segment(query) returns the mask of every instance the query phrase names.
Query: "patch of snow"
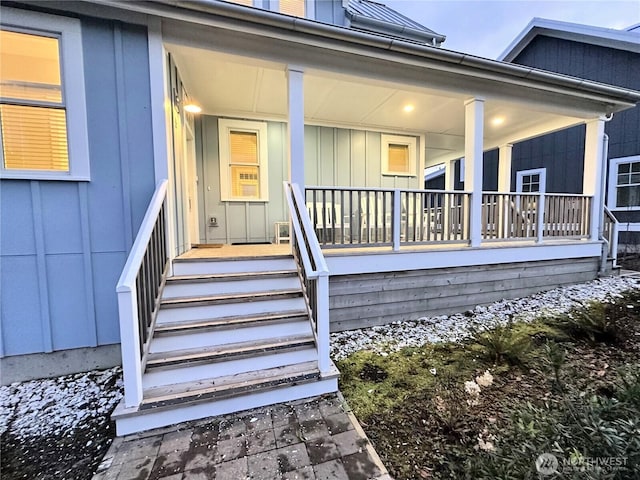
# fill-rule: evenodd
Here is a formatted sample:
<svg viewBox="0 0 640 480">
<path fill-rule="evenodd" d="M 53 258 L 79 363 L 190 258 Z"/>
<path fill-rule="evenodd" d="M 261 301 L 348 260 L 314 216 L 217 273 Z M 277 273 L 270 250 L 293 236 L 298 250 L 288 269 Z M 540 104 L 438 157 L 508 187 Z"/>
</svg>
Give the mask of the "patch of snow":
<svg viewBox="0 0 640 480">
<path fill-rule="evenodd" d="M 0 434 L 10 430 L 17 438 L 24 439 L 45 436 L 62 436 L 73 433 L 76 429 L 83 427 L 89 419 L 106 416 L 111 412 L 122 397 L 122 389 L 121 368 L 117 367 L 107 370 L 90 372 L 47 379 L 29 381 L 0 387 Z"/>
<path fill-rule="evenodd" d="M 458 342 L 467 338 L 475 333 L 514 321 L 530 322 L 540 317 L 565 313 L 590 301 L 603 301 L 611 297 L 619 297 L 622 292 L 639 287 L 640 281 L 637 277 L 627 276 L 611 276 L 584 283 L 560 287 L 521 298 L 500 301 L 487 305 L 481 305 L 468 312 L 454 314 L 449 316 L 425 317 L 409 321 L 398 321 L 391 324 L 341 332 L 331 334 L 330 347 L 330 356 L 338 361 L 360 350 L 371 350 L 381 355 L 407 347 L 418 347 L 428 343 L 445 342 Z"/>
</svg>

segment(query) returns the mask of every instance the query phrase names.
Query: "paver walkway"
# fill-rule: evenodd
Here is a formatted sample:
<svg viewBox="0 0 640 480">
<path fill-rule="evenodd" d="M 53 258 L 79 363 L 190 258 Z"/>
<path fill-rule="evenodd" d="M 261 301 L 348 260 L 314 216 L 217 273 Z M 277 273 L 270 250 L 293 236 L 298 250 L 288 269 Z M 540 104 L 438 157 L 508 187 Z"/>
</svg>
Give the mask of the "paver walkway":
<svg viewBox="0 0 640 480">
<path fill-rule="evenodd" d="M 392 480 L 343 398 L 339 394 L 263 408 L 224 417 L 217 417 L 150 431 L 126 437 L 116 438 L 92 480 L 241 480 L 245 479 L 268 480 L 292 480 L 296 479 L 325 480 Z"/>
</svg>

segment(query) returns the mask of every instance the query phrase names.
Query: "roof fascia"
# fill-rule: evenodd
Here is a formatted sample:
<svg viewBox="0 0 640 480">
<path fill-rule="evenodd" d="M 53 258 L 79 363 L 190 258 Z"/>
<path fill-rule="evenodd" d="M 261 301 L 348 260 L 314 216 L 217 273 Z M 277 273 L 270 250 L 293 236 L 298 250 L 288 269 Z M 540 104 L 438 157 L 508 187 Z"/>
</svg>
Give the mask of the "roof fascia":
<svg viewBox="0 0 640 480">
<path fill-rule="evenodd" d="M 524 66 L 496 61 L 462 53 L 387 37 L 262 10 L 249 8 L 231 3 L 206 0 L 164 0 L 125 2 L 114 0 L 83 0 L 79 2 L 33 2 L 52 8 L 69 11 L 69 4 L 100 5 L 147 15 L 156 16 L 181 23 L 185 22 L 253 35 L 260 35 L 295 44 L 316 47 L 368 57 L 374 61 L 382 58 L 397 64 L 426 68 L 476 82 L 500 83 L 502 87 L 509 85 L 515 88 L 530 88 L 535 97 L 535 92 L 564 95 L 580 101 L 590 100 L 600 105 L 599 114 L 615 112 L 633 106 L 640 101 L 640 92 L 540 70 Z"/>
<path fill-rule="evenodd" d="M 498 61 L 512 62 L 531 42 L 536 36 L 540 35 L 569 40 L 638 53 L 640 53 L 640 35 L 634 32 L 597 27 L 537 18 L 533 18 L 529 23 L 498 57 Z"/>
</svg>

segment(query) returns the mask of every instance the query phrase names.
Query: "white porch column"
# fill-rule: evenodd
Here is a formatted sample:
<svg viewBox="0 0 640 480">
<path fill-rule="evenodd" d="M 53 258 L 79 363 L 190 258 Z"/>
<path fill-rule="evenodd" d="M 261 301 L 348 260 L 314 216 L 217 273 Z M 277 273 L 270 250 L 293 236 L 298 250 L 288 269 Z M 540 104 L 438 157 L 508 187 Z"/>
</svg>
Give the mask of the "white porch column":
<svg viewBox="0 0 640 480">
<path fill-rule="evenodd" d="M 305 187 L 304 164 L 304 100 L 303 69 L 295 66 L 288 66 L 287 71 L 287 82 L 288 118 L 287 138 L 289 159 L 289 180 L 293 183 L 297 183 L 303 193 Z"/>
<path fill-rule="evenodd" d="M 452 191 L 455 189 L 455 160 L 449 160 L 451 161 L 446 161 L 445 166 L 445 190 Z"/>
<path fill-rule="evenodd" d="M 513 144 L 507 144 L 499 147 L 498 181 L 497 187 L 498 192 L 507 193 L 511 191 L 511 177 L 512 155 Z"/>
<path fill-rule="evenodd" d="M 604 155 L 604 118 L 597 118 L 586 122 L 583 186 L 583 194 L 592 196 L 591 213 L 590 239 L 594 241 L 599 241 L 602 210 L 602 182 Z"/>
<path fill-rule="evenodd" d="M 470 219 L 470 242 L 472 247 L 480 246 L 481 240 L 482 187 L 483 173 L 483 132 L 484 110 L 484 99 L 480 98 L 475 98 L 465 101 L 465 158 L 464 185 L 465 191 L 472 191 L 469 213 Z"/>
</svg>

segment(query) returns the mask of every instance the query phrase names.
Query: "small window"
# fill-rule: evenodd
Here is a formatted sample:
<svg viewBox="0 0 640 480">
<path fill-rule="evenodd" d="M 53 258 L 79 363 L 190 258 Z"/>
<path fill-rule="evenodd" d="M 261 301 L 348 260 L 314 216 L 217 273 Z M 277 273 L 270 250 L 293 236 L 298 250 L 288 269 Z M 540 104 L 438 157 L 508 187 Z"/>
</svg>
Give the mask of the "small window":
<svg viewBox="0 0 640 480">
<path fill-rule="evenodd" d="M 251 122 L 238 120 L 220 119 L 219 124 L 220 148 L 221 194 L 222 200 L 255 201 L 268 201 L 268 172 L 267 167 L 266 124 L 262 122 Z"/>
<path fill-rule="evenodd" d="M 89 180 L 89 164 L 81 38 L 79 20 L 13 9 L 3 9 L 0 31 L 0 134 L 1 147 L 0 177 L 7 178 Z"/>
<path fill-rule="evenodd" d="M 516 191 L 520 193 L 544 193 L 546 190 L 546 169 L 542 168 L 543 169 L 538 169 L 522 171 L 517 172 L 516 183 Z"/>
<path fill-rule="evenodd" d="M 407 176 L 416 176 L 416 151 L 417 142 L 415 137 L 388 135 L 381 135 L 381 143 L 382 175 Z"/>
<path fill-rule="evenodd" d="M 636 156 L 617 159 L 612 159 L 611 164 L 609 190 L 609 207 L 621 209 L 640 209 L 640 156 Z"/>
<path fill-rule="evenodd" d="M 279 0 L 279 12 L 288 15 L 295 16 L 303 18 L 305 17 L 305 6 L 306 0 Z"/>
</svg>

